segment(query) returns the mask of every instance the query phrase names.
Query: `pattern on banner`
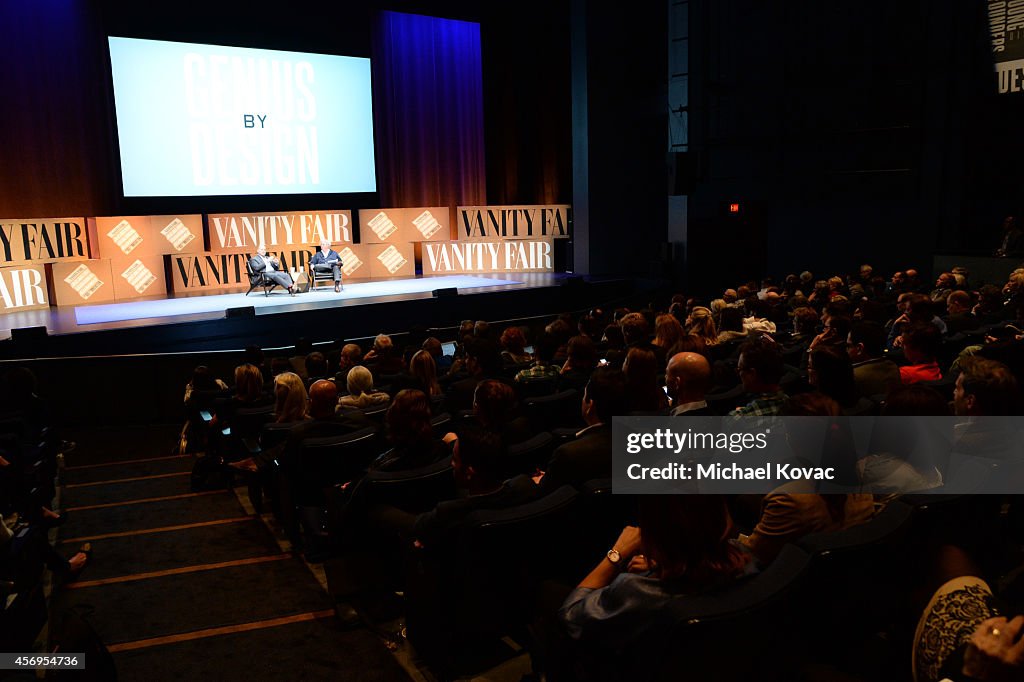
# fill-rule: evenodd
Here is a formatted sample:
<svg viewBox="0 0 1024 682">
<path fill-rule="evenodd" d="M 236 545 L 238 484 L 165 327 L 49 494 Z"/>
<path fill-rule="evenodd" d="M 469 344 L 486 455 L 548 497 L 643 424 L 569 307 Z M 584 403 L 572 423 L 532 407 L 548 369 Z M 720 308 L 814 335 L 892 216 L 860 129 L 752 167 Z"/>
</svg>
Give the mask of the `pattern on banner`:
<svg viewBox="0 0 1024 682">
<path fill-rule="evenodd" d="M 413 220 L 413 223 L 423 236 L 424 239 L 428 239 L 441 228 L 439 221 L 431 214 L 429 210 L 426 210 Z"/>
<path fill-rule="evenodd" d="M 143 264 L 141 260 L 135 260 L 121 275 L 138 293 L 143 294 L 157 279 L 155 275 Z"/>
<path fill-rule="evenodd" d="M 195 236 L 180 219 L 176 218 L 161 230 L 161 235 L 163 235 L 176 251 L 180 251 L 194 240 Z"/>
<path fill-rule="evenodd" d="M 87 265 L 83 264 L 73 270 L 64 280 L 73 290 L 86 300 L 92 296 L 104 283 L 89 269 Z"/>
<path fill-rule="evenodd" d="M 124 254 L 129 254 L 138 246 L 143 243 L 143 238 L 132 226 L 127 220 L 122 220 L 109 231 L 107 235 Z"/>
<path fill-rule="evenodd" d="M 363 265 L 362 261 L 358 258 L 351 248 L 346 246 L 339 254 L 343 264 L 341 269 L 345 276 L 351 276 L 357 269 Z"/>
<path fill-rule="evenodd" d="M 385 240 L 398 229 L 396 224 L 389 218 L 385 212 L 381 211 L 367 223 L 380 240 Z"/>
<path fill-rule="evenodd" d="M 393 244 L 377 256 L 378 260 L 388 269 L 389 273 L 393 275 L 408 262 Z"/>
</svg>

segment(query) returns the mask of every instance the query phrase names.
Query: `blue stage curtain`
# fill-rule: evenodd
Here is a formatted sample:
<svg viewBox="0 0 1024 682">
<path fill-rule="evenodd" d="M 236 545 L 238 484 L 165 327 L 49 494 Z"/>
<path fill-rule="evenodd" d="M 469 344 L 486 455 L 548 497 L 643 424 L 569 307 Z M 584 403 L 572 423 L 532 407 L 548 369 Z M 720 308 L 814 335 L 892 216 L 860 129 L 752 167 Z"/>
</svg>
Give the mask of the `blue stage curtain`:
<svg viewBox="0 0 1024 682">
<path fill-rule="evenodd" d="M 373 54 L 374 102 L 377 145 L 378 184 L 382 205 L 395 207 L 477 205 L 486 204 L 482 68 L 479 24 L 468 22 L 382 11 L 376 18 Z"/>
</svg>

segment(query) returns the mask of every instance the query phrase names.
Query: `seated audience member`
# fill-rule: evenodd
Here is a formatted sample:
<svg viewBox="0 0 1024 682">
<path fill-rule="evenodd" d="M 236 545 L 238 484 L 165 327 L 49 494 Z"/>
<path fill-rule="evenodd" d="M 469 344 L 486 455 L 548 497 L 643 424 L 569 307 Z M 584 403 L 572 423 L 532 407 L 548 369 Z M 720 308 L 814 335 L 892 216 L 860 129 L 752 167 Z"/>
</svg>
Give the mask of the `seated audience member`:
<svg viewBox="0 0 1024 682">
<path fill-rule="evenodd" d="M 568 357 L 561 369 L 558 381 L 558 390 L 576 389 L 582 392 L 598 362 L 597 352 L 594 342 L 587 336 L 580 335 L 570 338 L 567 349 Z"/>
<path fill-rule="evenodd" d="M 614 664 L 613 655 L 603 656 L 600 652 L 620 652 L 639 641 L 663 632 L 665 608 L 677 600 L 720 589 L 757 571 L 748 551 L 734 539 L 734 529 L 725 498 L 715 495 L 641 495 L 639 499 L 638 527 L 626 527 L 606 555 L 565 600 L 559 614 L 571 639 L 582 644 L 578 663 L 595 665 L 595 656 L 601 665 Z M 601 679 L 648 679 L 648 675 L 632 670 L 617 671 L 610 676 L 605 668 Z"/>
<path fill-rule="evenodd" d="M 513 445 L 529 439 L 534 435 L 526 418 L 518 415 L 516 390 L 504 382 L 493 380 L 485 380 L 478 384 L 474 393 L 473 414 L 481 428 L 499 434 L 506 445 Z"/>
<path fill-rule="evenodd" d="M 953 405 L 956 416 L 1012 416 L 1021 414 L 1021 398 L 1018 382 L 1007 366 L 999 362 L 975 356 L 969 356 L 962 359 L 959 364 L 961 372 L 957 378 L 953 395 Z"/>
<path fill-rule="evenodd" d="M 629 349 L 623 368 L 626 379 L 627 409 L 631 412 L 655 412 L 662 411 L 668 408 L 668 399 L 658 382 L 657 377 L 659 367 L 655 354 L 650 351 L 638 348 Z"/>
<path fill-rule="evenodd" d="M 752 295 L 747 300 L 745 304 L 745 309 L 746 315 L 743 320 L 743 328 L 748 332 L 774 333 L 777 331 L 775 323 L 768 318 L 769 310 L 767 302 L 763 301 Z"/>
<path fill-rule="evenodd" d="M 388 403 L 390 399 L 389 394 L 374 389 L 373 376 L 369 370 L 361 365 L 357 365 L 349 370 L 347 378 L 347 387 L 349 395 L 343 396 L 339 399 L 339 408 L 361 409 L 379 407 Z"/>
<path fill-rule="evenodd" d="M 785 544 L 794 542 L 811 533 L 836 531 L 871 520 L 874 513 L 874 500 L 871 494 L 818 494 L 815 481 L 799 480 L 784 484 L 763 498 L 759 520 L 750 535 L 740 535 L 740 541 L 749 548 L 762 566 L 770 564 Z M 796 419 L 787 424 L 787 439 L 795 456 L 810 461 L 822 461 L 822 448 L 827 448 L 826 453 L 835 460 L 837 468 L 849 467 L 849 471 L 838 475 L 847 483 L 852 483 L 855 476 L 852 442 L 843 442 L 850 437 L 847 431 L 840 429 L 828 432 L 835 434 L 823 444 L 821 430 L 815 430 L 815 424 L 808 424 L 806 437 L 795 431 Z M 784 414 L 791 416 L 810 416 L 837 417 L 841 412 L 839 405 L 819 392 L 796 396 L 785 403 Z"/>
<path fill-rule="evenodd" d="M 440 502 L 435 509 L 418 515 L 411 524 L 410 535 L 428 548 L 458 529 L 468 516 L 474 511 L 490 509 L 503 509 L 527 503 L 538 495 L 537 487 L 528 475 L 520 475 L 503 482 L 499 475 L 507 444 L 500 435 L 492 431 L 470 428 L 460 432 L 451 449 L 453 473 L 458 487 L 467 494 L 456 499 Z"/>
<path fill-rule="evenodd" d="M 553 341 L 554 349 L 551 359 L 553 364 L 560 365 L 564 363 L 567 358 L 567 343 L 572 334 L 572 316 L 564 314 L 557 319 L 547 325 L 544 330 L 544 334 L 549 336 Z"/>
<path fill-rule="evenodd" d="M 443 354 L 443 346 L 439 339 L 433 337 L 429 337 L 423 341 L 421 348 L 429 353 L 434 360 L 438 376 L 444 376 L 452 366 L 453 356 L 447 356 Z"/>
<path fill-rule="evenodd" d="M 280 356 L 272 358 L 270 366 L 270 379 L 269 386 L 272 387 L 274 378 L 285 372 L 291 372 L 293 368 L 290 361 L 287 357 Z"/>
<path fill-rule="evenodd" d="M 308 397 L 304 382 L 296 373 L 286 372 L 275 377 L 275 423 L 288 423 L 299 422 L 307 419 Z"/>
<path fill-rule="evenodd" d="M 43 565 L 65 582 L 74 581 L 90 561 L 92 550 L 91 543 L 87 542 L 81 545 L 76 553 L 67 558 L 57 552 L 50 543 L 45 528 L 32 526 L 21 537 L 15 538 L 11 529 L 7 525 L 2 513 L 0 513 L 0 567 L 11 567 L 13 581 L 17 586 L 24 576 L 18 574 L 37 575 Z M 16 562 L 11 558 L 17 554 L 19 558 Z"/>
<path fill-rule="evenodd" d="M 319 380 L 310 387 L 309 398 L 308 419 L 296 424 L 289 432 L 289 448 L 296 449 L 303 439 L 347 434 L 374 426 L 373 422 L 360 412 L 350 412 L 338 413 L 336 409 L 338 398 L 338 390 L 336 384 L 328 380 Z"/>
<path fill-rule="evenodd" d="M 947 331 L 945 323 L 935 313 L 935 305 L 925 294 L 912 294 L 906 297 L 904 305 L 904 312 L 893 323 L 890 329 L 888 343 L 889 348 L 901 348 L 905 340 L 901 337 L 904 332 L 915 326 L 930 324 L 938 329 L 941 335 L 945 335 Z"/>
<path fill-rule="evenodd" d="M 419 350 L 412 357 L 409 367 L 409 372 L 414 388 L 422 391 L 430 397 L 442 395 L 442 390 L 437 378 L 437 372 L 434 360 L 430 353 L 424 350 Z"/>
<path fill-rule="evenodd" d="M 621 327 L 616 324 L 612 324 L 605 327 L 602 334 L 601 342 L 603 353 L 603 357 L 612 368 L 621 369 L 622 363 L 625 357 L 625 341 L 623 336 Z"/>
<path fill-rule="evenodd" d="M 712 316 L 711 310 L 705 307 L 697 306 L 692 311 L 687 320 L 687 330 L 689 334 L 701 338 L 707 347 L 715 346 L 718 342 L 719 335 Z"/>
<path fill-rule="evenodd" d="M 445 409 L 453 415 L 462 410 L 471 409 L 476 386 L 482 381 L 488 379 L 494 379 L 501 380 L 502 364 L 500 353 L 497 346 L 491 340 L 471 338 L 466 345 L 465 356 L 466 376 L 449 384 L 446 392 Z"/>
<path fill-rule="evenodd" d="M 799 347 L 805 350 L 813 340 L 816 335 L 816 331 L 819 321 L 819 315 L 812 307 L 803 306 L 798 308 L 794 309 L 792 319 L 793 325 L 791 334 L 784 340 L 788 347 Z"/>
<path fill-rule="evenodd" d="M 492 331 L 488 322 L 484 320 L 477 320 L 473 325 L 473 336 L 477 338 L 493 340 L 492 335 Z"/>
<path fill-rule="evenodd" d="M 218 405 L 214 421 L 221 429 L 230 426 L 230 420 L 236 410 L 242 408 L 251 408 L 269 404 L 274 398 L 263 391 L 263 378 L 259 368 L 250 364 L 237 366 L 234 373 L 235 383 L 234 393 L 231 398 Z"/>
<path fill-rule="evenodd" d="M 362 349 L 356 344 L 345 344 L 340 351 L 338 365 L 338 370 L 335 376 L 335 383 L 341 388 L 347 389 L 347 378 L 349 370 L 355 366 L 361 364 L 362 354 Z"/>
<path fill-rule="evenodd" d="M 874 422 L 867 455 L 857 461 L 857 469 L 865 490 L 871 492 L 879 503 L 886 503 L 898 495 L 932 489 L 942 485 L 941 469 L 945 468 L 945 462 L 927 448 L 918 447 L 921 436 L 918 424 L 912 420 L 879 419 Z M 935 389 L 920 385 L 898 386 L 887 397 L 880 416 L 885 417 L 946 416 L 950 413 L 948 403 Z"/>
<path fill-rule="evenodd" d="M 527 363 L 532 361 L 532 356 L 525 352 L 526 343 L 526 339 L 522 331 L 519 327 L 510 327 L 503 332 L 500 339 L 500 343 L 503 350 L 501 352 L 502 358 L 505 363 L 511 365 L 518 365 Z"/>
<path fill-rule="evenodd" d="M 672 399 L 673 407 L 670 414 L 674 416 L 688 415 L 693 416 L 713 416 L 713 412 L 707 405 L 705 397 L 710 387 L 712 374 L 709 362 L 703 355 L 691 352 L 682 352 L 675 355 L 669 360 L 666 370 L 666 386 Z"/>
<path fill-rule="evenodd" d="M 209 395 L 219 391 L 225 391 L 229 389 L 228 385 L 220 379 L 215 377 L 207 366 L 201 365 L 194 369 L 192 377 L 186 386 L 184 397 L 184 402 L 187 407 L 193 402 L 192 399 L 193 393 Z"/>
<path fill-rule="evenodd" d="M 516 384 L 526 386 L 539 383 L 549 383 L 553 388 L 560 373 L 560 368 L 552 363 L 558 347 L 557 339 L 545 332 L 536 343 L 533 365 L 518 372 L 515 376 Z"/>
<path fill-rule="evenodd" d="M 983 285 L 978 292 L 978 302 L 974 307 L 972 312 L 978 320 L 981 325 L 987 325 L 996 324 L 1007 320 L 1009 316 L 1004 307 L 1002 293 L 999 287 L 994 285 Z"/>
<path fill-rule="evenodd" d="M 923 381 L 934 381 L 942 379 L 942 373 L 936 360 L 941 342 L 941 334 L 935 326 L 927 323 L 915 326 L 902 334 L 903 341 L 902 345 L 905 357 L 909 364 L 900 368 L 901 381 L 905 384 L 911 384 Z"/>
<path fill-rule="evenodd" d="M 401 374 L 405 369 L 405 364 L 402 357 L 395 349 L 391 338 L 384 334 L 380 334 L 375 337 L 372 349 L 366 353 L 363 359 L 363 363 L 373 374 L 378 381 L 382 375 Z"/>
<path fill-rule="evenodd" d="M 442 440 L 434 438 L 429 399 L 422 391 L 407 389 L 399 392 L 386 413 L 385 420 L 386 436 L 392 448 L 377 458 L 370 466 L 370 470 L 395 471 L 414 469 L 429 465 L 449 455 L 448 447 Z"/>
<path fill-rule="evenodd" d="M 853 324 L 847 339 L 847 352 L 853 364 L 855 390 L 858 397 L 866 397 L 885 394 L 901 383 L 899 368 L 894 362 L 883 357 L 886 334 L 882 326 L 874 322 L 858 321 Z"/>
<path fill-rule="evenodd" d="M 769 416 L 779 414 L 787 399 L 779 384 L 784 372 L 784 365 L 780 347 L 768 337 L 759 337 L 743 344 L 740 349 L 740 355 L 737 368 L 743 387 L 748 394 L 754 394 L 754 398 L 744 406 L 738 407 L 730 412 L 730 416 Z"/>
<path fill-rule="evenodd" d="M 721 312 L 719 323 L 719 332 L 717 343 L 721 344 L 744 339 L 747 335 L 747 331 L 743 325 L 743 311 L 738 308 L 725 307 Z"/>
<path fill-rule="evenodd" d="M 654 352 L 658 361 L 659 366 L 665 362 L 666 349 L 661 348 L 651 343 L 649 333 L 649 325 L 645 316 L 641 312 L 627 314 L 620 322 L 626 346 L 624 350 L 627 352 L 634 348 L 638 348 Z"/>
<path fill-rule="evenodd" d="M 582 417 L 587 426 L 577 434 L 576 439 L 560 446 L 555 450 L 545 472 L 538 481 L 544 493 L 549 493 L 566 484 L 578 487 L 591 480 L 612 477 L 612 416 L 626 413 L 626 383 L 624 374 L 619 370 L 599 367 L 595 369 L 586 387 L 581 401 Z"/>
<path fill-rule="evenodd" d="M 930 292 L 929 297 L 933 303 L 941 304 L 945 304 L 948 297 L 956 288 L 956 280 L 954 275 L 950 272 L 944 272 L 939 275 L 936 281 L 934 289 Z"/>
<path fill-rule="evenodd" d="M 653 344 L 661 348 L 666 355 L 679 341 L 685 332 L 681 324 L 674 316 L 667 314 L 663 314 L 656 317 L 655 332 L 655 336 Z"/>
<path fill-rule="evenodd" d="M 849 357 L 845 350 L 835 346 L 821 346 L 809 352 L 807 368 L 808 372 L 808 383 L 814 388 L 835 401 L 845 410 L 854 407 L 858 401 L 855 388 L 853 367 Z"/>
<path fill-rule="evenodd" d="M 971 295 L 964 291 L 952 291 L 946 300 L 946 307 L 947 315 L 944 319 L 948 334 L 954 334 L 977 329 L 982 325 L 971 311 Z"/>
<path fill-rule="evenodd" d="M 305 362 L 305 366 L 307 374 L 305 381 L 307 386 L 320 379 L 327 379 L 329 376 L 328 363 L 325 355 L 317 350 L 307 355 Z"/>
</svg>

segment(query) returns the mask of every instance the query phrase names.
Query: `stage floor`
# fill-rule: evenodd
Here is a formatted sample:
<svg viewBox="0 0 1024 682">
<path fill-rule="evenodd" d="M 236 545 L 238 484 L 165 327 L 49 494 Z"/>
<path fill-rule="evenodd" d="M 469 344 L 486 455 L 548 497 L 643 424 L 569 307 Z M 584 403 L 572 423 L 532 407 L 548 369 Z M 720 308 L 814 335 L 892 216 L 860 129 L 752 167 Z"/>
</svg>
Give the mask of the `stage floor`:
<svg viewBox="0 0 1024 682">
<path fill-rule="evenodd" d="M 548 273 L 517 273 L 481 275 L 448 275 L 349 283 L 337 294 L 330 285 L 292 297 L 278 288 L 265 297 L 259 288 L 247 296 L 242 292 L 155 298 L 133 301 L 20 312 L 0 315 L 0 339 L 10 338 L 10 329 L 45 325 L 51 335 L 69 334 L 106 329 L 116 329 L 218 319 L 222 319 L 229 308 L 254 306 L 257 316 L 315 309 L 364 305 L 388 301 L 430 299 L 432 290 L 443 288 L 457 288 L 460 293 L 479 293 L 551 286 L 567 275 Z"/>
</svg>

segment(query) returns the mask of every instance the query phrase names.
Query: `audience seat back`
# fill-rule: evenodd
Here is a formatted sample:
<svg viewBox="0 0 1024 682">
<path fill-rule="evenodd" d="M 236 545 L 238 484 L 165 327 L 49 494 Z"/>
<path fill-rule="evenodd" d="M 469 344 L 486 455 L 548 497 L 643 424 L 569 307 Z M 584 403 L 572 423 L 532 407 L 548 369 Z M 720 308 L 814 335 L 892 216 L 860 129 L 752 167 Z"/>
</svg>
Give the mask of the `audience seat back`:
<svg viewBox="0 0 1024 682">
<path fill-rule="evenodd" d="M 569 428 L 581 427 L 583 423 L 581 413 L 581 395 L 574 388 L 549 395 L 530 398 L 524 401 L 526 413 L 532 427 L 539 431 L 549 431 L 554 428 L 562 427 Z"/>
</svg>

